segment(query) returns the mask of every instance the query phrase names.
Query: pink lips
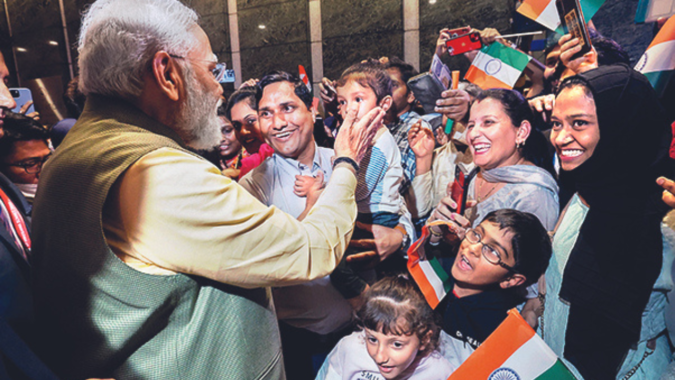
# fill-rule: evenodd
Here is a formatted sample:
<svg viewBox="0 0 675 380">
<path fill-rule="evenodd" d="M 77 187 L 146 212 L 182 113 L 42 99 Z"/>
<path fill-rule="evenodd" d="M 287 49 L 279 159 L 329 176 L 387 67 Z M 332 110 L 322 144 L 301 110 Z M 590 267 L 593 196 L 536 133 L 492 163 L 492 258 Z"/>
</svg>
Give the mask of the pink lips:
<svg viewBox="0 0 675 380">
<path fill-rule="evenodd" d="M 458 260 L 457 264 L 458 268 L 464 271 L 469 271 L 473 269 L 470 264 L 467 263 L 464 259 L 465 256 L 464 255 L 460 255 L 457 259 Z"/>
</svg>

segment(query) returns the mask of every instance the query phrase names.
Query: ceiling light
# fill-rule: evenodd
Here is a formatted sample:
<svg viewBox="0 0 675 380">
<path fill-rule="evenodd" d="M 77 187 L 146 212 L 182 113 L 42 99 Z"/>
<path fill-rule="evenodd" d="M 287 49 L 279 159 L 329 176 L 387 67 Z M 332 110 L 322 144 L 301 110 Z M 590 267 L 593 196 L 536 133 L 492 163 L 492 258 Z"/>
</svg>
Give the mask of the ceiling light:
<svg viewBox="0 0 675 380">
<path fill-rule="evenodd" d="M 260 29 L 264 29 L 267 27 L 263 24 L 259 24 L 258 27 Z"/>
<path fill-rule="evenodd" d="M 58 42 L 56 41 L 49 41 L 49 44 L 53 46 L 58 46 Z"/>
<path fill-rule="evenodd" d="M 24 52 L 28 51 L 26 49 L 21 47 L 17 47 L 16 50 L 20 52 Z"/>
</svg>

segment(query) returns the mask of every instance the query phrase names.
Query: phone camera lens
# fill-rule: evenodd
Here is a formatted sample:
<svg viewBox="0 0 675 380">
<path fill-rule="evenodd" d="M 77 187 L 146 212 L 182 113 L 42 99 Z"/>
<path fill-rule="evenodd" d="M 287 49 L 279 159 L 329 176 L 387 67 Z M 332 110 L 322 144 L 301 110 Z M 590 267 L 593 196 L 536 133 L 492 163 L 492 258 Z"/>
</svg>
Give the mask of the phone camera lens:
<svg viewBox="0 0 675 380">
<path fill-rule="evenodd" d="M 20 95 L 18 90 L 10 90 L 10 94 L 11 94 L 13 98 L 18 98 Z"/>
</svg>

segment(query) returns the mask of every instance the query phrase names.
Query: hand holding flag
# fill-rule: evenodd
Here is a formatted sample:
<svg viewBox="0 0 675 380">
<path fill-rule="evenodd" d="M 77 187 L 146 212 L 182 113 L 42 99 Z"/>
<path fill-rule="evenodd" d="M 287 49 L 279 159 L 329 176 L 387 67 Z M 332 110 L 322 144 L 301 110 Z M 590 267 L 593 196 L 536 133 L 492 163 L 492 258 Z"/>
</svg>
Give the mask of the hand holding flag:
<svg viewBox="0 0 675 380">
<path fill-rule="evenodd" d="M 556 355 L 525 321 L 515 308 L 508 312 L 508 316 L 499 326 L 447 380 L 455 380 L 473 379 L 480 380 L 515 379 L 524 380 L 576 380 L 574 376 Z"/>
</svg>

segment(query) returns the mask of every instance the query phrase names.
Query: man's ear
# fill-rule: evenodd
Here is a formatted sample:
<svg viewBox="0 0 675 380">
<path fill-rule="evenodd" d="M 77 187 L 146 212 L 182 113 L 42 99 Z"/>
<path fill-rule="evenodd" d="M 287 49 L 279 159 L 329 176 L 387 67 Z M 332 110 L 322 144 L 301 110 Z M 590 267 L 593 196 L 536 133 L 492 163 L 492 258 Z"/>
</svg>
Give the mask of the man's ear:
<svg viewBox="0 0 675 380">
<path fill-rule="evenodd" d="M 152 68 L 152 77 L 161 93 L 165 94 L 171 101 L 178 101 L 184 87 L 184 82 L 179 68 L 174 58 L 172 58 L 166 51 L 159 51 L 154 56 L 151 62 Z"/>
<path fill-rule="evenodd" d="M 512 274 L 512 275 L 508 277 L 500 282 L 500 288 L 505 289 L 521 285 L 526 281 L 526 277 L 520 274 Z"/>
<path fill-rule="evenodd" d="M 388 111 L 389 110 L 391 106 L 393 101 L 392 96 L 388 95 L 387 95 L 380 101 L 379 105 L 384 111 Z"/>
<path fill-rule="evenodd" d="M 526 120 L 523 120 L 520 125 L 517 132 L 516 139 L 516 143 L 520 143 L 522 144 L 526 141 L 530 134 L 532 128 L 530 122 Z"/>
</svg>

